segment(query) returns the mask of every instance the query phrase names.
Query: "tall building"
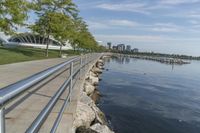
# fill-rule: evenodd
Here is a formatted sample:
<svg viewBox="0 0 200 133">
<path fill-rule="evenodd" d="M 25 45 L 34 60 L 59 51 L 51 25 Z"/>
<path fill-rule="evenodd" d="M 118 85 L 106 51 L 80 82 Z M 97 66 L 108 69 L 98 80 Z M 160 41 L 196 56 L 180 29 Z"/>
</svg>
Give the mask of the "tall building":
<svg viewBox="0 0 200 133">
<path fill-rule="evenodd" d="M 139 52 L 139 49 L 138 48 L 135 48 L 131 51 L 135 53 Z"/>
<path fill-rule="evenodd" d="M 117 46 L 113 46 L 112 48 L 113 50 L 117 50 Z"/>
<path fill-rule="evenodd" d="M 126 46 L 126 51 L 130 51 L 129 52 L 131 51 L 131 46 L 129 45 Z"/>
<path fill-rule="evenodd" d="M 112 49 L 111 48 L 112 43 L 110 42 L 108 42 L 107 45 L 108 49 Z"/>
<path fill-rule="evenodd" d="M 120 51 L 125 51 L 125 45 L 123 44 L 118 44 L 117 46 L 117 50 Z"/>
</svg>

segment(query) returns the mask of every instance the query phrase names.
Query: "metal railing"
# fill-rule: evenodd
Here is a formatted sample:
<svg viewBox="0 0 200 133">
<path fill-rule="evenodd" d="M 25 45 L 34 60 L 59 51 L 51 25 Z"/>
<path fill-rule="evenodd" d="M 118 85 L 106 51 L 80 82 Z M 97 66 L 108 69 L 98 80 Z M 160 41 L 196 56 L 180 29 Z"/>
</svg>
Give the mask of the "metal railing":
<svg viewBox="0 0 200 133">
<path fill-rule="evenodd" d="M 50 82 L 53 79 L 47 80 L 45 80 L 51 76 L 54 78 L 58 76 L 64 72 L 68 70 L 70 70 L 70 75 L 62 85 L 51 98 L 48 103 L 42 110 L 26 131 L 28 133 L 34 133 L 38 132 L 45 121 L 49 115 L 55 105 L 60 98 L 64 91 L 68 89 L 69 92 L 67 96 L 65 97 L 64 102 L 56 119 L 52 128 L 51 129 L 51 133 L 55 133 L 58 126 L 61 120 L 63 114 L 68 103 L 70 102 L 71 96 L 73 89 L 73 83 L 75 79 L 74 77 L 78 75 L 79 72 L 79 76 L 84 67 L 89 63 L 101 57 L 103 55 L 101 54 L 89 54 L 82 56 L 73 58 L 63 63 L 59 64 L 55 66 L 33 75 L 25 79 L 10 85 L 1 89 L 0 90 L 0 133 L 4 133 L 6 132 L 5 117 L 6 113 L 7 113 L 13 110 L 13 108 L 7 108 L 6 106 L 12 102 L 17 102 L 21 103 L 29 97 L 26 94 L 23 98 L 19 99 L 25 92 L 29 92 L 32 88 L 40 83 L 42 84 L 36 87 L 36 89 L 31 92 L 34 92 L 38 90 L 44 85 Z M 32 95 L 33 94 L 28 94 L 28 95 Z M 74 68 L 76 65 L 76 69 Z"/>
</svg>

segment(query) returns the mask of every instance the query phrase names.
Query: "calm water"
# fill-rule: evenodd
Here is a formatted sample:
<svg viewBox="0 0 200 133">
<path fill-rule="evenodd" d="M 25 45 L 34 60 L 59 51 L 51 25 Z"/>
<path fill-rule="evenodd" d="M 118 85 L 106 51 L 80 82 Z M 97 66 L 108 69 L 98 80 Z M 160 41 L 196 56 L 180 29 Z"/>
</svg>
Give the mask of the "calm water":
<svg viewBox="0 0 200 133">
<path fill-rule="evenodd" d="M 103 95 L 99 104 L 100 108 L 104 111 L 108 119 L 111 123 L 111 127 L 118 133 L 200 133 L 200 62 L 194 60 L 191 64 L 179 66 L 173 66 L 151 61 L 126 58 L 113 58 L 107 60 L 105 67 L 108 71 L 105 70 L 101 76 L 102 80 L 99 87 L 101 92 Z"/>
</svg>

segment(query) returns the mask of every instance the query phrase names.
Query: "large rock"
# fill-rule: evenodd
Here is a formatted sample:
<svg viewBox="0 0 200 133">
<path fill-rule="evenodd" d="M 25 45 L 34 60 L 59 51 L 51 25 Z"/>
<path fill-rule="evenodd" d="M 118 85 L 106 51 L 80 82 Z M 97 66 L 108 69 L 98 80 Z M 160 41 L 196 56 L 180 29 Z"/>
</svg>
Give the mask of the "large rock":
<svg viewBox="0 0 200 133">
<path fill-rule="evenodd" d="M 94 77 L 98 77 L 98 74 L 95 70 L 96 67 L 95 67 L 90 71 L 90 75 Z"/>
<path fill-rule="evenodd" d="M 93 85 L 90 85 L 92 84 L 86 81 L 84 84 L 84 89 L 83 90 L 88 94 L 86 95 L 90 95 L 94 92 L 95 88 Z"/>
<path fill-rule="evenodd" d="M 76 133 L 98 133 L 98 132 L 93 130 L 89 128 L 87 128 L 83 126 L 80 127 L 79 126 L 76 130 Z"/>
<path fill-rule="evenodd" d="M 92 69 L 92 72 L 97 73 L 97 74 L 101 74 L 103 72 L 102 69 L 99 68 L 98 67 L 95 67 Z M 100 67 L 100 66 L 99 66 Z"/>
<path fill-rule="evenodd" d="M 100 59 L 96 62 L 99 63 L 104 64 L 104 61 Z"/>
<path fill-rule="evenodd" d="M 101 95 L 99 91 L 97 90 L 99 89 L 95 89 L 94 91 L 90 96 L 92 100 L 96 103 L 98 103 L 98 102 L 100 99 Z"/>
<path fill-rule="evenodd" d="M 94 85 L 98 84 L 99 80 L 99 78 L 97 77 L 92 76 L 91 72 L 92 73 L 91 71 L 90 74 L 89 79 L 91 83 L 92 84 Z"/>
<path fill-rule="evenodd" d="M 89 128 L 91 124 L 94 120 L 95 118 L 95 114 L 93 110 L 92 111 L 91 107 L 86 104 L 85 104 L 81 102 L 79 102 L 77 106 L 76 114 L 74 122 L 74 127 L 77 128 L 81 126 L 86 126 L 84 127 Z"/>
<path fill-rule="evenodd" d="M 96 116 L 95 121 L 96 123 L 105 124 L 103 125 L 107 124 L 106 118 L 104 114 L 96 105 L 97 104 L 92 104 L 91 108 L 92 108 L 95 113 L 95 118 Z"/>
<path fill-rule="evenodd" d="M 98 123 L 94 125 L 89 128 L 91 129 L 98 132 L 99 133 L 115 133 L 109 129 L 108 126 L 99 124 L 100 123 Z"/>
<path fill-rule="evenodd" d="M 104 61 L 103 60 L 99 60 L 96 64 L 96 67 L 100 69 L 99 71 L 98 69 L 99 73 L 102 73 L 103 68 L 104 69 L 103 65 L 104 67 Z"/>
<path fill-rule="evenodd" d="M 91 107 L 92 106 L 95 104 L 93 100 L 88 96 L 87 95 L 85 92 L 82 92 L 81 96 L 80 101 L 81 102 L 85 104 L 86 104 Z"/>
</svg>

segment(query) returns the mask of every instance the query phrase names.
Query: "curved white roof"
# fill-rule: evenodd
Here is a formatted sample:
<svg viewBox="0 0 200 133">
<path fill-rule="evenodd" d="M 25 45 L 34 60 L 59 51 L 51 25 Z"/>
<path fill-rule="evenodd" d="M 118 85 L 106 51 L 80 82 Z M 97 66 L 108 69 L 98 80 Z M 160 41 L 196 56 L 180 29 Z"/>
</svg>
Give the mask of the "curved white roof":
<svg viewBox="0 0 200 133">
<path fill-rule="evenodd" d="M 2 32 L 0 32 L 0 40 L 4 42 L 8 42 L 8 40 L 9 36 L 7 36 Z"/>
</svg>

